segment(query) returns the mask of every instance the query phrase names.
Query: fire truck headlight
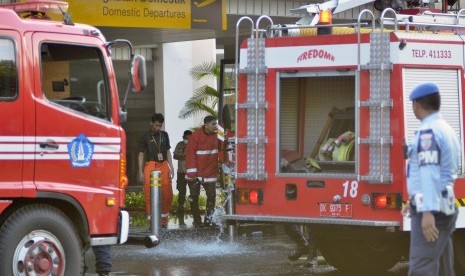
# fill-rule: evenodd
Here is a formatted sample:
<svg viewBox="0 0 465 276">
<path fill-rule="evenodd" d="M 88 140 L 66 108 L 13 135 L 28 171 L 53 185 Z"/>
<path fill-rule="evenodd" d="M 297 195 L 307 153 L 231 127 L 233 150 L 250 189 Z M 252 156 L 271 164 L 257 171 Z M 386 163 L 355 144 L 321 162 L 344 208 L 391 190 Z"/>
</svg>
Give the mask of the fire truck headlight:
<svg viewBox="0 0 465 276">
<path fill-rule="evenodd" d="M 371 198 L 369 194 L 364 194 L 361 196 L 361 200 L 362 204 L 366 206 L 370 204 L 371 202 Z"/>
</svg>

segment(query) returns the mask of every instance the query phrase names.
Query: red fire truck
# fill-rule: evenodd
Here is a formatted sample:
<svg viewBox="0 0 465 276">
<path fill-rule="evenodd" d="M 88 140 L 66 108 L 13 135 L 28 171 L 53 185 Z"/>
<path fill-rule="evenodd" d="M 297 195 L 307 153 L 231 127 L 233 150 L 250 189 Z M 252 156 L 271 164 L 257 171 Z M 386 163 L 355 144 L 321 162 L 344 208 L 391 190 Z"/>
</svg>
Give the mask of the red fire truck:
<svg viewBox="0 0 465 276">
<path fill-rule="evenodd" d="M 106 41 L 98 29 L 86 25 L 73 23 L 66 12 L 69 3 L 42 0 L 0 5 L 0 115 L 3 119 L 0 125 L 0 275 L 83 275 L 83 251 L 90 246 L 118 244 L 126 242 L 129 226 L 129 215 L 123 209 L 127 182 L 126 171 L 126 136 L 121 124 L 127 115 L 123 103 L 120 107 L 116 81 L 111 59 L 111 46 L 122 43 L 133 53 L 131 44 L 127 40 Z M 138 91 L 145 86 L 145 62 L 143 57 L 132 55 L 131 82 L 127 90 Z M 61 21 L 54 21 L 49 18 L 54 12 L 65 18 Z"/>
<path fill-rule="evenodd" d="M 403 147 L 412 137 L 419 124 L 413 113 L 408 96 L 414 86 L 425 81 L 433 81 L 440 87 L 442 101 L 441 112 L 458 134 L 464 149 L 464 94 L 465 47 L 464 38 L 465 17 L 463 11 L 451 14 L 420 8 L 401 13 L 389 8 L 380 13 L 379 22 L 370 10 L 362 10 L 355 23 L 333 24 L 325 20 L 320 24 L 274 25 L 270 17 L 261 15 L 255 22 L 247 16 L 237 22 L 236 92 L 234 137 L 229 139 L 231 160 L 234 166 L 227 167 L 233 183 L 234 197 L 224 218 L 231 225 L 250 222 L 306 224 L 312 231 L 319 249 L 330 264 L 343 270 L 386 270 L 408 255 L 410 221 L 399 212 L 408 198 L 406 187 L 406 164 Z M 465 198 L 464 162 L 462 153 L 459 176 L 455 184 L 456 202 L 460 210 L 454 242 L 457 267 L 462 269 L 465 265 Z M 250 28 L 250 37 L 239 45 L 239 32 Z M 328 18 L 320 13 L 320 20 Z"/>
</svg>

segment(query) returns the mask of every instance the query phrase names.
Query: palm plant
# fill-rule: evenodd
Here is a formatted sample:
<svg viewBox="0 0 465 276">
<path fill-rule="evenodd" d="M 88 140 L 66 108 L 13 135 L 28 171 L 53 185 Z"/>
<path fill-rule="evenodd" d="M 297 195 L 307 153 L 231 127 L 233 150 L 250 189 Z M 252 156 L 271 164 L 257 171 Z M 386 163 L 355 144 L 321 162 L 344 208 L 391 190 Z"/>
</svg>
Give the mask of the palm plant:
<svg viewBox="0 0 465 276">
<path fill-rule="evenodd" d="M 203 86 L 195 90 L 192 97 L 187 100 L 183 108 L 180 112 L 178 118 L 183 119 L 194 116 L 200 113 L 206 113 L 215 117 L 218 117 L 217 110 L 217 106 L 220 95 L 218 90 L 208 85 L 203 85 Z M 190 74 L 195 81 L 205 80 L 213 78 L 214 80 L 218 80 L 220 76 L 220 66 L 214 62 L 205 62 L 205 63 L 198 65 L 194 67 L 190 70 Z"/>
</svg>

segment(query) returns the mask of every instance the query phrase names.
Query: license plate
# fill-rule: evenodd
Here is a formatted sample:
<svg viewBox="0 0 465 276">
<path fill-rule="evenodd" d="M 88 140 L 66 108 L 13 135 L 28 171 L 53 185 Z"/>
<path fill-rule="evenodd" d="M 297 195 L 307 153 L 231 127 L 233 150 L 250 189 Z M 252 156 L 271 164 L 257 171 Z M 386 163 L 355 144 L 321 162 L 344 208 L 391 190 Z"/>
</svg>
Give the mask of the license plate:
<svg viewBox="0 0 465 276">
<path fill-rule="evenodd" d="M 338 203 L 329 203 L 321 202 L 319 203 L 320 209 L 320 217 L 329 217 L 348 218 L 352 218 L 352 204 Z"/>
</svg>

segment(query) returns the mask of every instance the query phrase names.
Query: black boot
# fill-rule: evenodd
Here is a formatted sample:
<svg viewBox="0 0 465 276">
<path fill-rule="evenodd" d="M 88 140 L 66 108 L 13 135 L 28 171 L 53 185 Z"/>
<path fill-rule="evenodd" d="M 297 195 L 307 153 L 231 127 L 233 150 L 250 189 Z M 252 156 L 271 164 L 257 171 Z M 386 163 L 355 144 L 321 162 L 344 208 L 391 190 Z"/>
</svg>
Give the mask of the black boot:
<svg viewBox="0 0 465 276">
<path fill-rule="evenodd" d="M 194 217 L 193 226 L 196 228 L 203 228 L 204 226 L 204 225 L 201 220 L 202 219 L 195 219 Z"/>
<path fill-rule="evenodd" d="M 296 249 L 292 250 L 290 254 L 288 256 L 289 260 L 294 261 L 299 259 L 303 254 L 307 254 L 308 252 L 308 243 L 306 239 L 300 231 L 300 226 L 296 225 L 287 224 L 284 229 L 286 233 L 289 237 L 296 245 Z"/>
<path fill-rule="evenodd" d="M 308 246 L 300 246 L 295 249 L 291 251 L 291 252 L 288 256 L 289 260 L 294 261 L 298 260 L 300 257 L 308 252 L 307 247 Z"/>
<path fill-rule="evenodd" d="M 308 249 L 308 254 L 309 254 L 306 261 L 303 267 L 310 268 L 317 266 L 318 262 L 317 259 L 317 251 L 315 247 L 310 245 L 309 244 L 307 251 Z"/>
<path fill-rule="evenodd" d="M 184 221 L 184 207 L 180 205 L 179 204 L 177 212 L 178 224 L 180 226 L 184 226 L 186 225 Z"/>
<path fill-rule="evenodd" d="M 307 259 L 304 265 L 303 266 L 307 268 L 312 268 L 317 266 L 317 261 L 316 257 L 312 257 L 310 254 L 307 258 Z"/>
<path fill-rule="evenodd" d="M 184 221 L 184 214 L 178 214 L 178 225 L 180 226 L 184 226 L 186 225 Z"/>
</svg>

